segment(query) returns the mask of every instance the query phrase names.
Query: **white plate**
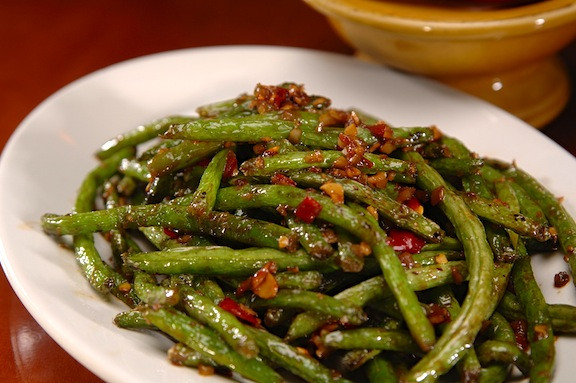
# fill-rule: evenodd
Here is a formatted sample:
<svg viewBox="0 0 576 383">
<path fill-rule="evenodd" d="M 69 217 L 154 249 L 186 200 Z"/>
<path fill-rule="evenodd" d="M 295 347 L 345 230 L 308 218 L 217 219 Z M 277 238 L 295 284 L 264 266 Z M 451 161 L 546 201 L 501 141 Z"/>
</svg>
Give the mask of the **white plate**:
<svg viewBox="0 0 576 383">
<path fill-rule="evenodd" d="M 66 213 L 71 210 L 77 189 L 86 172 L 96 164 L 91 154 L 106 140 L 139 124 L 170 114 L 193 111 L 196 106 L 251 91 L 257 82 L 268 84 L 292 81 L 304 84 L 309 92 L 329 96 L 338 108 L 356 107 L 384 118 L 394 125 L 435 124 L 447 133 L 459 137 L 471 148 L 481 154 L 517 162 L 547 185 L 557 196 L 565 196 L 566 207 L 576 216 L 576 159 L 536 130 L 495 107 L 422 79 L 407 76 L 345 56 L 293 48 L 237 46 L 206 48 L 169 52 L 136 59 L 106 68 L 72 83 L 49 98 L 33 111 L 17 130 L 3 152 L 0 167 L 0 215 L 1 263 L 16 293 L 36 320 L 66 351 L 104 380 L 114 382 L 217 382 L 226 381 L 218 377 L 199 377 L 194 370 L 175 367 L 166 361 L 165 352 L 168 343 L 164 338 L 117 329 L 111 319 L 126 307 L 115 301 L 106 301 L 92 291 L 82 277 L 72 255 L 58 246 L 39 229 L 39 218 L 45 212 Z M 553 274 L 568 268 L 558 255 L 538 266 L 539 280 L 550 302 L 576 303 L 576 292 L 571 284 L 561 289 L 553 288 Z M 571 359 L 576 340 L 563 338 L 558 341 L 558 365 L 555 382 L 570 382 Z"/>
</svg>

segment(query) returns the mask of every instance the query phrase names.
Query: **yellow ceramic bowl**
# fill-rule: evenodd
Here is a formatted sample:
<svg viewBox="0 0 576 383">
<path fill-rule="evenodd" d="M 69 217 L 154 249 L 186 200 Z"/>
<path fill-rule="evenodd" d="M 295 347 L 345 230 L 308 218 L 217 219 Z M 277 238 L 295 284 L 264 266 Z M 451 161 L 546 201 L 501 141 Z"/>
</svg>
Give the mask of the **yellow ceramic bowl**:
<svg viewBox="0 0 576 383">
<path fill-rule="evenodd" d="M 536 127 L 541 127 L 552 120 L 564 108 L 569 96 L 569 83 L 566 71 L 556 54 L 576 37 L 576 0 L 545 0 L 530 4 L 513 7 L 477 9 L 436 5 L 432 1 L 370 0 L 304 0 L 311 6 L 328 17 L 334 28 L 362 57 L 406 71 L 431 77 L 485 99 L 509 111 Z"/>
</svg>

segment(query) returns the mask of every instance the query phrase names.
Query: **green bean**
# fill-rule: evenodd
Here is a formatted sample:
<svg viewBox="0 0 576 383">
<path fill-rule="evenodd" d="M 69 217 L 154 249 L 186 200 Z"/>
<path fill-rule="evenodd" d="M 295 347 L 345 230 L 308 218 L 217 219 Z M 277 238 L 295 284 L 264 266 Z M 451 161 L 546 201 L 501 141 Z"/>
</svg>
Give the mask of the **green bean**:
<svg viewBox="0 0 576 383">
<path fill-rule="evenodd" d="M 156 329 L 156 327 L 152 325 L 145 319 L 139 311 L 133 310 L 128 310 L 130 311 L 125 311 L 118 314 L 114 317 L 114 324 L 120 328 L 131 329 L 144 329 L 148 330 L 152 329 Z"/>
<path fill-rule="evenodd" d="M 145 125 L 141 125 L 134 129 L 109 140 L 100 147 L 96 154 L 99 159 L 104 159 L 108 158 L 122 149 L 135 147 L 137 145 L 150 140 L 165 132 L 172 124 L 181 124 L 190 121 L 191 117 L 177 116 L 172 116 L 157 120 Z"/>
<path fill-rule="evenodd" d="M 101 293 L 106 293 L 111 292 L 131 307 L 137 302 L 137 298 L 128 290 L 121 288 L 127 285 L 128 281 L 120 274 L 116 272 L 102 260 L 100 255 L 95 245 L 92 233 L 77 233 L 73 238 L 73 246 L 76 259 L 90 285 L 97 291 Z M 123 159 L 133 155 L 134 151 L 133 148 L 126 148 L 118 151 L 103 161 L 85 177 L 79 189 L 75 203 L 75 213 L 80 214 L 90 211 L 94 208 L 96 194 L 100 186 L 116 172 L 118 165 Z"/>
<path fill-rule="evenodd" d="M 521 213 L 535 221 L 545 225 L 549 224 L 549 223 L 543 210 L 540 206 L 521 186 L 514 182 L 511 182 L 510 184 L 519 203 Z"/>
<path fill-rule="evenodd" d="M 174 199 L 170 203 L 181 205 L 204 205 L 204 211 L 211 210 L 215 201 L 217 189 L 219 185 L 226 159 L 227 150 L 223 150 L 220 155 L 217 154 L 206 169 L 203 169 L 198 185 L 194 193 L 187 196 L 186 198 Z M 167 235 L 162 227 L 151 226 L 149 227 L 139 227 L 140 231 L 144 233 L 149 240 L 159 249 L 179 247 L 183 245 L 183 240 L 179 238 L 175 239 Z M 185 238 L 185 244 L 191 246 L 207 246 L 212 244 L 210 240 L 201 236 L 195 235 L 187 235 Z M 203 213 L 196 208 L 194 213 Z M 162 179 L 168 177 L 159 177 L 154 180 Z"/>
<path fill-rule="evenodd" d="M 359 369 L 384 351 L 385 350 L 373 350 L 361 348 L 356 349 L 348 350 L 336 361 L 339 370 L 348 371 L 354 371 Z"/>
<path fill-rule="evenodd" d="M 423 252 L 430 251 L 444 250 L 445 251 L 458 251 L 462 250 L 462 245 L 458 239 L 452 237 L 444 236 L 439 243 L 426 243 L 422 249 Z"/>
<path fill-rule="evenodd" d="M 494 340 L 504 341 L 512 343 L 516 343 L 516 337 L 514 332 L 510 324 L 503 315 L 495 311 L 490 318 L 489 322 L 488 331 L 492 332 L 491 338 L 496 339 Z"/>
<path fill-rule="evenodd" d="M 321 259 L 324 259 L 328 257 L 334 252 L 334 248 L 332 246 L 326 239 L 320 228 L 316 225 L 299 220 L 291 214 L 287 214 L 286 221 L 289 228 L 298 235 L 299 241 L 303 249 L 304 249 L 311 255 Z"/>
<path fill-rule="evenodd" d="M 399 147 L 421 144 L 426 143 L 433 142 L 439 139 L 441 135 L 438 129 L 432 126 L 433 127 L 392 127 L 393 139 L 394 144 Z"/>
<path fill-rule="evenodd" d="M 461 307 L 450 286 L 445 285 L 429 290 L 433 297 L 435 303 L 440 305 L 448 311 L 450 319 L 455 318 L 461 313 Z M 481 366 L 474 349 L 470 348 L 462 360 L 460 360 L 457 366 L 463 381 L 476 381 L 481 372 Z M 445 331 L 449 322 L 444 322 L 439 324 L 440 331 Z"/>
<path fill-rule="evenodd" d="M 460 251 L 448 250 L 450 251 L 440 250 L 430 250 L 426 251 L 422 251 L 419 253 L 411 255 L 416 266 L 427 266 L 440 264 L 445 261 L 455 261 L 464 259 L 464 254 Z"/>
<path fill-rule="evenodd" d="M 556 231 L 558 239 L 570 265 L 572 271 L 573 281 L 576 285 L 576 221 L 570 215 L 566 209 L 553 194 L 544 186 L 534 178 L 519 168 L 512 168 L 505 171 L 505 174 L 510 177 L 531 195 L 534 200 L 540 205 L 549 221 Z"/>
<path fill-rule="evenodd" d="M 552 377 L 555 360 L 554 331 L 554 322 L 549 313 L 548 306 L 545 301 L 534 278 L 530 264 L 530 260 L 525 254 L 515 263 L 513 274 L 513 283 L 517 283 L 518 289 L 526 290 L 521 293 L 521 299 L 527 319 L 528 333 L 527 337 L 530 344 L 530 352 L 532 363 L 530 370 L 527 374 L 532 382 L 548 382 Z M 514 333 L 508 337 L 513 338 Z"/>
<path fill-rule="evenodd" d="M 457 158 L 474 158 L 475 156 L 466 146 L 463 142 L 456 138 L 451 136 L 443 135 L 442 136 L 439 141 L 443 145 L 447 148 L 449 156 Z"/>
<path fill-rule="evenodd" d="M 154 307 L 167 306 L 175 306 L 180 300 L 179 289 L 169 288 L 158 285 L 156 279 L 151 275 L 147 273 L 136 271 L 134 278 L 134 285 L 133 287 L 136 294 L 141 300 L 141 301 Z"/>
<path fill-rule="evenodd" d="M 477 195 L 467 194 L 463 194 L 462 197 L 473 212 L 479 216 L 485 219 L 510 229 L 521 235 L 530 237 L 543 242 L 552 238 L 551 234 L 547 225 L 543 225 L 534 221 L 527 217 L 515 212 L 511 211 L 506 205 L 485 199 Z"/>
<path fill-rule="evenodd" d="M 201 177 L 199 184 L 196 190 L 192 193 L 190 205 L 189 209 L 193 209 L 196 214 L 203 214 L 212 210 L 215 204 L 217 194 L 227 161 L 229 155 L 232 154 L 227 148 L 214 155 Z"/>
<path fill-rule="evenodd" d="M 359 253 L 357 239 L 352 235 L 343 229 L 336 226 L 335 231 L 338 239 L 337 248 L 336 261 L 343 271 L 352 273 L 352 272 L 356 273 L 362 271 L 365 265 L 365 256 Z"/>
<path fill-rule="evenodd" d="M 429 160 L 429 164 L 437 171 L 445 177 L 455 176 L 460 177 L 478 173 L 484 164 L 483 160 L 475 158 L 469 158 L 465 159 L 461 158 L 437 158 Z"/>
<path fill-rule="evenodd" d="M 304 290 L 293 290 L 283 289 L 278 291 L 275 297 L 266 299 L 253 297 L 250 302 L 250 306 L 256 308 L 267 308 L 271 307 L 288 308 L 297 308 L 317 313 L 324 314 L 333 319 L 338 319 L 341 323 L 353 325 L 359 325 L 367 320 L 367 316 L 364 312 L 358 305 L 337 299 L 331 296 L 315 292 Z"/>
<path fill-rule="evenodd" d="M 321 364 L 316 360 L 283 341 L 282 339 L 264 330 L 251 327 L 247 327 L 248 331 L 251 332 L 261 351 L 262 356 L 309 382 L 339 382 L 344 383 L 349 381 L 345 379 L 336 377 L 333 371 Z"/>
<path fill-rule="evenodd" d="M 398 381 L 398 377 L 395 372 L 393 363 L 381 356 L 377 356 L 366 364 L 366 372 L 368 379 L 370 383 L 395 383 Z"/>
<path fill-rule="evenodd" d="M 386 243 L 386 235 L 384 231 L 380 226 L 378 221 L 365 209 L 358 205 L 350 205 L 360 216 L 364 215 L 368 223 L 377 234 L 379 234 L 374 242 L 367 242 L 372 246 L 373 254 L 380 266 L 383 275 L 394 296 L 408 328 L 416 343 L 424 351 L 429 351 L 433 347 L 436 340 L 435 332 L 433 326 L 421 309 L 417 296 L 414 291 L 410 286 L 404 269 L 393 248 Z"/>
<path fill-rule="evenodd" d="M 483 226 L 479 220 L 470 210 L 464 201 L 453 192 L 437 172 L 423 162 L 421 156 L 416 153 L 405 153 L 405 158 L 415 161 L 418 171 L 418 185 L 431 192 L 439 188 L 444 188 L 444 198 L 439 202 L 439 206 L 454 225 L 458 237 L 463 246 L 470 271 L 469 292 L 463 303 L 460 315 L 451 322 L 447 329 L 439 339 L 434 348 L 419 361 L 412 369 L 406 379 L 417 381 L 432 381 L 449 370 L 463 355 L 463 351 L 469 348 L 480 329 L 483 321 L 489 316 L 490 301 L 492 292 L 492 271 L 494 267 L 491 250 L 486 240 Z"/>
<path fill-rule="evenodd" d="M 229 345 L 236 351 L 242 355 L 249 358 L 255 357 L 258 353 L 258 346 L 249 333 L 245 330 L 245 326 L 231 313 L 221 308 L 209 298 L 202 295 L 190 288 L 182 287 L 183 305 L 186 311 L 191 317 L 208 326 L 218 333 L 225 341 Z"/>
<path fill-rule="evenodd" d="M 488 340 L 483 343 L 477 348 L 478 356 L 482 364 L 494 361 L 497 361 L 514 364 L 524 375 L 528 375 L 531 367 L 531 361 L 529 356 L 514 344 L 508 342 L 493 340 Z"/>
<path fill-rule="evenodd" d="M 151 178 L 150 173 L 146 164 L 136 159 L 130 159 L 126 158 L 122 160 L 119 166 L 119 171 L 126 175 L 131 177 L 140 181 L 148 182 Z"/>
<path fill-rule="evenodd" d="M 207 247 L 183 247 L 160 251 L 147 252 L 126 255 L 125 262 L 135 268 L 151 273 L 178 274 L 220 275 L 239 276 L 246 276 L 254 273 L 264 266 L 267 262 L 275 262 L 279 270 L 297 268 L 301 270 L 321 270 L 326 271 L 336 269 L 333 264 L 316 259 L 301 251 L 289 253 L 269 248 L 256 248 L 236 249 L 220 246 L 211 246 Z"/>
<path fill-rule="evenodd" d="M 464 191 L 480 196 L 484 198 L 490 199 L 494 198 L 494 193 L 492 189 L 490 184 L 483 178 L 481 174 L 469 174 L 462 178 L 462 186 Z"/>
<path fill-rule="evenodd" d="M 410 127 L 399 127 L 389 126 L 392 133 L 391 140 L 396 147 L 402 147 L 433 142 L 437 141 L 441 135 L 440 131 L 434 127 L 422 127 L 418 126 Z M 354 111 L 360 118 L 363 123 L 367 125 L 375 125 L 381 123 L 388 125 L 378 118 L 356 109 Z M 368 128 L 360 127 L 358 129 L 358 136 L 359 136 L 370 145 L 373 143 L 374 138 L 371 131 Z"/>
<path fill-rule="evenodd" d="M 337 150 L 327 151 L 294 151 L 267 157 L 260 156 L 249 159 L 243 162 L 240 169 L 245 176 L 254 176 L 271 175 L 277 172 L 293 171 L 311 168 L 331 168 L 334 162 L 344 157 L 342 152 Z"/>
<path fill-rule="evenodd" d="M 173 345 L 167 352 L 168 360 L 172 363 L 176 365 L 191 367 L 198 367 L 202 365 L 208 366 L 217 367 L 217 364 L 210 358 L 205 357 L 200 353 L 182 343 L 178 342 Z"/>
<path fill-rule="evenodd" d="M 548 304 L 548 310 L 551 320 L 552 327 L 554 332 L 563 333 L 574 333 L 576 326 L 576 306 L 564 304 Z M 498 311 L 502 313 L 507 319 L 512 320 L 526 319 L 526 317 L 522 307 L 518 299 L 514 294 L 507 292 L 500 301 L 498 307 Z"/>
<path fill-rule="evenodd" d="M 409 333 L 385 330 L 380 328 L 361 328 L 357 329 L 332 331 L 322 336 L 322 342 L 329 347 L 341 349 L 355 349 L 359 348 L 378 349 L 405 352 L 415 354 L 422 353 L 419 347 L 414 341 Z"/>
<path fill-rule="evenodd" d="M 254 114 L 255 110 L 248 108 L 252 98 L 245 95 L 237 98 L 220 101 L 202 105 L 196 108 L 196 111 L 200 117 L 205 118 L 227 117 L 245 115 Z"/>
<path fill-rule="evenodd" d="M 166 233 L 163 227 L 155 226 L 151 226 L 147 227 L 140 227 L 138 228 L 151 243 L 155 248 L 160 250 L 185 246 L 209 246 L 214 244 L 208 238 L 198 235 L 186 235 L 179 238 L 174 238 Z"/>
<path fill-rule="evenodd" d="M 241 142 L 256 142 L 273 139 L 288 139 L 293 128 L 301 131 L 300 143 L 307 145 L 331 149 L 335 149 L 338 141 L 338 132 L 331 134 L 317 133 L 318 119 L 318 113 L 302 112 L 294 119 L 283 119 L 282 113 L 272 113 L 252 115 L 237 117 L 226 117 L 218 119 L 201 119 L 178 125 L 174 125 L 166 132 L 165 137 L 192 140 L 222 142 L 228 141 Z"/>
<path fill-rule="evenodd" d="M 478 383 L 500 383 L 505 381 L 509 374 L 509 370 L 507 366 L 503 364 L 498 364 L 492 365 L 482 369 L 482 372 L 478 380 Z"/>
<path fill-rule="evenodd" d="M 471 195 L 476 195 L 484 199 L 489 203 L 504 202 L 508 208 L 513 209 L 510 205 L 511 200 L 516 200 L 512 190 L 505 190 L 501 187 L 496 187 L 496 184 L 503 184 L 501 181 L 503 178 L 502 174 L 498 172 L 490 166 L 486 165 L 481 168 L 479 173 L 466 176 L 462 181 L 464 190 Z M 513 262 L 518 255 L 511 242 L 510 234 L 500 223 L 495 223 L 493 217 L 491 222 L 485 222 L 486 237 L 494 253 L 495 259 L 500 262 Z M 514 208 L 513 213 L 520 212 Z M 535 226 L 540 222 L 534 222 Z M 459 150 L 463 150 L 461 145 Z M 502 195 L 505 191 L 507 195 Z M 474 211 L 478 214 L 480 211 Z"/>
<path fill-rule="evenodd" d="M 329 168 L 333 167 L 335 162 L 344 158 L 342 151 L 317 150 L 315 151 L 297 151 L 266 157 L 257 157 L 244 161 L 241 167 L 241 171 L 248 176 L 256 176 L 269 175 L 279 172 L 302 170 L 314 167 L 317 168 Z M 409 163 L 390 157 L 382 157 L 367 153 L 364 157 L 373 164 L 370 166 L 358 168 L 368 173 L 387 172 L 388 171 L 410 175 L 414 174 L 414 170 Z"/>
<path fill-rule="evenodd" d="M 494 312 L 490 318 L 488 327 L 486 331 L 486 336 L 494 340 L 515 345 L 516 343 L 516 336 L 509 322 L 498 312 Z M 480 383 L 500 383 L 505 381 L 509 373 L 510 368 L 508 363 L 500 362 L 490 362 L 487 366 L 483 367 L 479 378 L 477 381 Z"/>
<path fill-rule="evenodd" d="M 286 249 L 293 249 L 296 242 L 295 234 L 287 228 L 268 222 L 237 216 L 223 212 L 212 211 L 206 214 L 192 216 L 186 206 L 180 206 L 164 204 L 153 204 L 155 205 L 123 206 L 106 210 L 94 211 L 61 216 L 49 214 L 42 217 L 42 226 L 46 233 L 57 235 L 77 235 L 122 228 L 136 228 L 144 226 L 158 226 L 166 228 L 180 229 L 184 231 L 229 239 L 250 245 L 278 248 L 280 239 L 284 237 L 287 241 Z"/>
<path fill-rule="evenodd" d="M 311 270 L 307 271 L 301 270 L 297 272 L 291 271 L 282 272 L 275 274 L 275 278 L 278 284 L 279 288 L 295 289 L 298 288 L 304 290 L 317 290 L 322 286 L 323 280 L 323 274 L 316 270 Z"/>
<path fill-rule="evenodd" d="M 522 240 L 518 239 L 516 242 L 516 247 L 520 256 L 514 265 L 512 273 L 512 281 L 517 294 L 518 299 L 526 314 L 528 329 L 528 336 L 530 344 L 530 352 L 533 363 L 529 373 L 531 382 L 546 382 L 550 381 L 555 361 L 555 352 L 553 328 L 546 301 L 535 279 L 531 263 L 531 259 L 528 255 Z"/>
<path fill-rule="evenodd" d="M 200 293 L 205 296 L 211 299 L 213 302 L 218 303 L 222 301 L 226 296 L 224 292 L 218 283 L 209 277 L 199 276 L 195 275 L 191 284 L 193 288 Z M 186 277 L 184 275 L 180 277 Z"/>
<path fill-rule="evenodd" d="M 115 270 L 122 270 L 122 254 L 132 250 L 131 245 L 133 245 L 133 249 L 140 251 L 139 246 L 132 241 L 128 241 L 128 238 L 125 232 L 120 230 L 113 230 L 104 235 L 110 243 Z M 104 183 L 102 196 L 104 200 L 104 204 L 106 208 L 112 208 L 118 206 L 120 203 L 120 198 L 117 189 L 117 179 L 114 180 L 110 179 Z"/>
<path fill-rule="evenodd" d="M 223 146 L 218 142 L 203 142 L 184 140 L 177 145 L 158 152 L 154 157 L 147 161 L 147 167 L 152 178 L 163 176 L 193 165 L 216 152 Z"/>
<path fill-rule="evenodd" d="M 373 246 L 374 255 L 378 260 L 383 272 L 384 277 L 388 285 L 391 289 L 399 305 L 408 327 L 412 335 L 419 346 L 423 351 L 428 351 L 432 349 L 436 340 L 433 327 L 426 317 L 424 312 L 420 309 L 417 298 L 413 291 L 409 286 L 406 275 L 400 264 L 400 271 L 396 267 L 392 267 L 394 261 L 398 260 L 393 249 L 384 243 L 380 242 Z"/>
<path fill-rule="evenodd" d="M 481 171 L 481 176 L 486 180 L 494 185 L 495 193 L 498 197 L 498 198 L 506 203 L 512 211 L 521 212 L 521 208 L 517 193 L 514 187 L 514 183 L 505 177 L 504 174 L 491 166 L 485 165 Z M 531 216 L 528 216 L 532 219 L 535 219 Z"/>
<path fill-rule="evenodd" d="M 488 222 L 485 225 L 486 237 L 494 253 L 495 259 L 500 262 L 506 262 L 510 263 L 515 261 L 518 257 L 518 253 L 514 247 L 512 242 L 511 235 L 515 233 L 508 233 L 500 226 Z"/>
<path fill-rule="evenodd" d="M 266 383 L 271 382 L 281 382 L 284 380 L 274 370 L 256 358 L 247 358 L 231 349 L 216 333 L 182 313 L 173 309 L 162 309 L 154 310 L 148 307 L 144 307 L 140 309 L 145 319 L 170 336 L 197 351 L 203 356 L 214 360 L 217 364 L 225 367 L 237 372 L 243 376 L 254 381 Z"/>
</svg>

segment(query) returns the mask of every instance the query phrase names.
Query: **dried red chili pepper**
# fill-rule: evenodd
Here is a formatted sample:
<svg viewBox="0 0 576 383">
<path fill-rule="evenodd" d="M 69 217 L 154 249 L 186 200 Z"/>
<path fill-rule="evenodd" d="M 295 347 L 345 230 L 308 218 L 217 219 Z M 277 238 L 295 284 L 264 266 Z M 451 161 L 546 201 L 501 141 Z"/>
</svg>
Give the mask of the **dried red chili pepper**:
<svg viewBox="0 0 576 383">
<path fill-rule="evenodd" d="M 257 317 L 256 313 L 247 307 L 239 303 L 228 297 L 226 297 L 219 303 L 219 307 L 231 313 L 239 319 L 248 323 L 254 326 L 260 326 L 261 320 Z"/>
<path fill-rule="evenodd" d="M 413 254 L 419 253 L 424 245 L 426 244 L 425 240 L 417 236 L 413 233 L 407 230 L 395 229 L 391 229 L 388 234 L 388 238 L 387 243 L 394 248 L 395 251 L 403 252 L 407 252 Z"/>
<path fill-rule="evenodd" d="M 315 218 L 319 215 L 322 209 L 322 205 L 311 197 L 307 195 L 300 203 L 297 207 L 295 213 L 296 217 L 304 222 L 309 223 L 313 222 Z"/>
<path fill-rule="evenodd" d="M 236 290 L 236 295 L 239 296 L 243 294 L 247 291 L 251 291 L 260 298 L 268 299 L 276 296 L 279 287 L 274 275 L 277 271 L 277 266 L 275 262 L 271 261 L 268 262 L 254 274 L 240 283 Z"/>
<path fill-rule="evenodd" d="M 516 343 L 518 347 L 525 351 L 529 349 L 528 333 L 527 324 L 525 320 L 514 320 L 510 322 L 510 324 L 513 330 L 515 337 Z"/>
<path fill-rule="evenodd" d="M 419 200 L 415 197 L 411 197 L 411 198 L 404 202 L 404 204 L 411 208 L 413 210 L 421 214 L 423 213 L 423 207 Z"/>
<path fill-rule="evenodd" d="M 163 230 L 166 235 L 170 238 L 173 239 L 177 239 L 179 236 L 179 234 L 175 231 L 171 229 L 167 228 L 164 228 Z"/>
<path fill-rule="evenodd" d="M 297 184 L 296 182 L 289 177 L 280 173 L 276 173 L 270 177 L 270 182 L 275 185 L 296 186 Z"/>
<path fill-rule="evenodd" d="M 238 174 L 238 164 L 236 156 L 234 152 L 230 151 L 227 154 L 225 167 L 223 173 L 223 179 L 228 179 Z"/>
<path fill-rule="evenodd" d="M 380 122 L 373 125 L 366 126 L 370 131 L 374 137 L 375 137 L 379 140 L 384 140 L 392 138 L 393 134 L 392 130 L 389 125 L 386 124 L 382 122 Z"/>
<path fill-rule="evenodd" d="M 554 275 L 554 285 L 556 288 L 560 288 L 566 285 L 570 280 L 570 276 L 567 272 L 563 271 L 562 271 Z"/>
</svg>

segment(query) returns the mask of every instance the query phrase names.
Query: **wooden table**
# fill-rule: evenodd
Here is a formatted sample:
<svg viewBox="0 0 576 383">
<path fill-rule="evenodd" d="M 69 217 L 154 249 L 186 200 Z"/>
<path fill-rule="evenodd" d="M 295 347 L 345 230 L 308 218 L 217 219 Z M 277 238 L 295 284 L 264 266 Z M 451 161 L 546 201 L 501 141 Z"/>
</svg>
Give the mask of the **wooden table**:
<svg viewBox="0 0 576 383">
<path fill-rule="evenodd" d="M 66 84 L 88 73 L 114 63 L 135 57 L 167 50 L 214 45 L 243 44 L 283 45 L 316 49 L 352 55 L 353 50 L 336 36 L 324 18 L 299 0 L 285 0 L 272 3 L 268 0 L 253 0 L 246 2 L 230 0 L 195 1 L 191 0 L 172 0 L 164 2 L 155 0 L 123 1 L 112 0 L 3 0 L 0 5 L 0 151 L 19 123 L 38 103 Z M 57 345 L 38 325 L 22 305 L 10 287 L 4 274 L 0 272 L 0 381 L 5 382 L 101 382 L 98 378 L 79 364 Z M 572 99 L 569 106 L 559 118 L 543 129 L 544 133 L 576 155 L 576 100 Z M 573 78 L 576 78 L 576 44 L 565 50 L 564 55 Z"/>
</svg>

